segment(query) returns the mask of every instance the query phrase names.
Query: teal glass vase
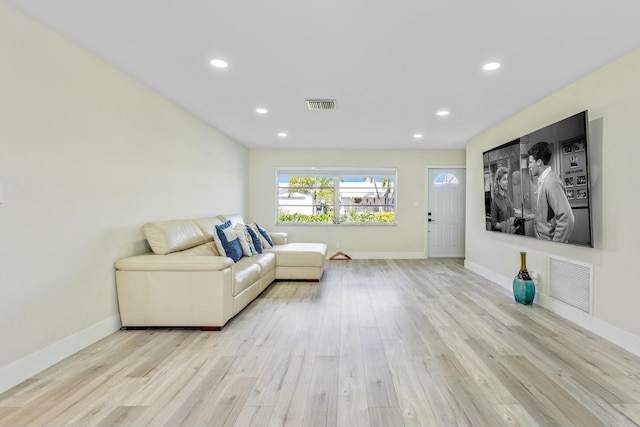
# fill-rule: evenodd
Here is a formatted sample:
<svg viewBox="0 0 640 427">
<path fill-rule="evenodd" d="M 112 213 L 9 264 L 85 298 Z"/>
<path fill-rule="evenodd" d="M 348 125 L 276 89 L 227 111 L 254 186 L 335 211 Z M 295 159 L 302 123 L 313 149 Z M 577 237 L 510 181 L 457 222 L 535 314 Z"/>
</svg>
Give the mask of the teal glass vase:
<svg viewBox="0 0 640 427">
<path fill-rule="evenodd" d="M 526 252 L 520 252 L 521 260 L 521 266 L 519 271 L 513 282 L 513 290 L 515 301 L 525 305 L 532 305 L 535 295 L 535 285 L 528 272 L 526 265 Z"/>
</svg>

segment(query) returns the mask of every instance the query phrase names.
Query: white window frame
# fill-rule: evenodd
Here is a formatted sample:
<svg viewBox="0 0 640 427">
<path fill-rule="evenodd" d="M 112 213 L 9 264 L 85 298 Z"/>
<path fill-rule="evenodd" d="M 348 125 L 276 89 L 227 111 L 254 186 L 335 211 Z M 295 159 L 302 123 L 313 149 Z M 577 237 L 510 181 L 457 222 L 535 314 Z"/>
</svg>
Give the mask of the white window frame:
<svg viewBox="0 0 640 427">
<path fill-rule="evenodd" d="M 331 167 L 277 167 L 275 171 L 275 223 L 281 225 L 348 225 L 381 226 L 397 225 L 397 194 L 398 189 L 397 168 L 353 168 Z M 296 177 L 333 178 L 333 222 L 289 221 L 280 221 L 280 214 L 282 198 L 280 183 L 282 178 L 293 178 Z M 380 178 L 388 178 L 387 182 L 391 184 L 391 197 L 385 198 L 383 203 L 378 196 L 369 199 L 371 209 L 385 209 L 385 212 L 393 212 L 393 220 L 387 222 L 377 221 L 365 222 L 344 220 L 352 217 L 345 212 L 350 210 L 358 215 L 364 215 L 365 210 L 369 214 L 366 203 L 362 205 L 356 204 L 348 198 L 349 203 L 340 199 L 344 194 L 358 189 L 344 184 L 343 179 L 347 177 Z M 312 216 L 317 214 L 317 206 L 312 202 L 307 201 Z"/>
</svg>

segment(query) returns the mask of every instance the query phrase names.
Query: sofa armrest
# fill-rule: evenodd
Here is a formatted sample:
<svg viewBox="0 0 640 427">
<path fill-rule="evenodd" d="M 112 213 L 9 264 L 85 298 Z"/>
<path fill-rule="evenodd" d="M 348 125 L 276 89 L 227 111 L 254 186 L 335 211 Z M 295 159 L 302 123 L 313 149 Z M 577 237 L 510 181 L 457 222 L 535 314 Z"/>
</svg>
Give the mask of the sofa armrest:
<svg viewBox="0 0 640 427">
<path fill-rule="evenodd" d="M 287 238 L 288 234 L 285 232 L 269 232 L 269 235 L 272 239 L 274 244 L 277 245 L 282 245 L 287 243 Z"/>
<path fill-rule="evenodd" d="M 150 254 L 148 255 L 138 255 L 125 258 L 116 261 L 115 265 L 116 269 L 123 271 L 218 271 L 233 266 L 234 262 L 231 258 L 219 256 L 177 256 L 155 255 Z"/>
</svg>

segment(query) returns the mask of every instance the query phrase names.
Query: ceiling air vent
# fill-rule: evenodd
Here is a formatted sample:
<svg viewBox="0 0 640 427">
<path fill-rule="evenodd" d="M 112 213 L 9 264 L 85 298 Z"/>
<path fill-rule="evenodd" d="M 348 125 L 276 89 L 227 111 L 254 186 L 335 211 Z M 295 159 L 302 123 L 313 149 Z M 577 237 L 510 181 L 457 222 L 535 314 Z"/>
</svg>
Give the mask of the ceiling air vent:
<svg viewBox="0 0 640 427">
<path fill-rule="evenodd" d="M 309 110 L 334 110 L 337 108 L 335 99 L 307 99 L 306 102 Z"/>
</svg>

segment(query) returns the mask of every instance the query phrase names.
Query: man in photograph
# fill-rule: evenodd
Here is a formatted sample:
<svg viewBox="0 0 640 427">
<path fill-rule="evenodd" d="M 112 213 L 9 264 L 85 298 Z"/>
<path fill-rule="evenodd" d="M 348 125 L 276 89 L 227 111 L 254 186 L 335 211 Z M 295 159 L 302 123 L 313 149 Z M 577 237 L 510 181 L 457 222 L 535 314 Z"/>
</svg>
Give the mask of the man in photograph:
<svg viewBox="0 0 640 427">
<path fill-rule="evenodd" d="M 573 232 L 575 219 L 570 205 L 566 196 L 563 182 L 559 176 L 552 171 L 549 162 L 552 155 L 550 145 L 545 142 L 538 142 L 529 151 L 529 168 L 532 179 L 537 178 L 538 191 L 537 196 L 537 202 L 534 220 L 534 228 L 536 236 L 541 239 L 567 243 Z"/>
</svg>

